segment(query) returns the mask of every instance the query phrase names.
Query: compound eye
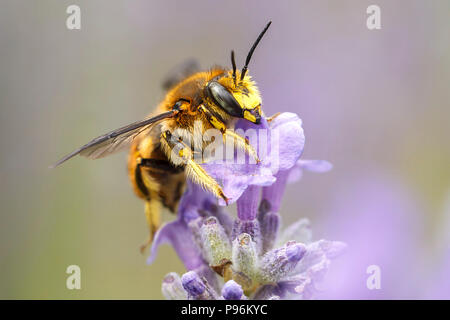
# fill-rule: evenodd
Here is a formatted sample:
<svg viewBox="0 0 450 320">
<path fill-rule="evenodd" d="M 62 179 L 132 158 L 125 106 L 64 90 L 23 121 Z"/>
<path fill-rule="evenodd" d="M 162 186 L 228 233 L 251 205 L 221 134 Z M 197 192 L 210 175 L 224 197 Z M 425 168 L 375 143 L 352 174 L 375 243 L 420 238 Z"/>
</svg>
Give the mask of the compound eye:
<svg viewBox="0 0 450 320">
<path fill-rule="evenodd" d="M 215 104 L 221 108 L 227 113 L 232 116 L 242 118 L 243 116 L 243 110 L 239 104 L 230 92 L 223 86 L 219 83 L 215 81 L 210 81 L 205 88 L 206 94 Z"/>
</svg>

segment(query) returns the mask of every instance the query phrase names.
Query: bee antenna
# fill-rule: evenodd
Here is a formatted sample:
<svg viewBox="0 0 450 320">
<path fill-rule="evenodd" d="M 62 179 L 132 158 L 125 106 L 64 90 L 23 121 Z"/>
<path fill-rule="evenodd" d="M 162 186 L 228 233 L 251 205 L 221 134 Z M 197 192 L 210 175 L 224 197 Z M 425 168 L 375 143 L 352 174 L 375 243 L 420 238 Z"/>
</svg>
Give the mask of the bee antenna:
<svg viewBox="0 0 450 320">
<path fill-rule="evenodd" d="M 236 84 L 236 68 L 237 70 L 236 66 L 234 50 L 232 50 L 231 53 L 231 60 L 233 72 L 232 75 L 234 82 L 235 86 Z"/>
<path fill-rule="evenodd" d="M 249 52 L 247 56 L 245 64 L 243 68 L 242 68 L 240 80 L 242 81 L 247 71 L 249 62 L 250 62 L 252 56 L 254 51 L 262 38 L 271 24 L 273 22 L 269 21 L 254 43 Z"/>
</svg>

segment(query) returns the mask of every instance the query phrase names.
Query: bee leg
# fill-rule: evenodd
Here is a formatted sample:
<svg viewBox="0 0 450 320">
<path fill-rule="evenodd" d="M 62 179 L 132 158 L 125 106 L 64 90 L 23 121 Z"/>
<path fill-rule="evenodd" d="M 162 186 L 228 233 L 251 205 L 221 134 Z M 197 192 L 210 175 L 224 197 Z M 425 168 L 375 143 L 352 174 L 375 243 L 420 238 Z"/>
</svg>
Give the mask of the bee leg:
<svg viewBox="0 0 450 320">
<path fill-rule="evenodd" d="M 136 183 L 145 198 L 145 215 L 147 223 L 149 230 L 149 236 L 145 243 L 141 245 L 140 249 L 141 253 L 144 253 L 145 249 L 152 243 L 154 236 L 160 225 L 160 203 L 158 194 L 148 189 L 144 182 L 144 177 L 142 174 L 142 169 L 147 167 L 145 159 L 139 157 L 136 159 L 137 163 L 135 171 L 135 177 Z"/>
<path fill-rule="evenodd" d="M 224 141 L 228 138 L 234 139 L 237 145 L 237 147 L 242 149 L 256 160 L 256 163 L 260 163 L 259 157 L 254 149 L 250 144 L 247 138 L 245 138 L 237 134 L 233 131 L 228 129 L 227 128 L 224 123 L 215 116 L 203 105 L 199 106 L 199 110 L 205 114 L 209 122 L 217 129 L 221 131 L 223 135 Z"/>
<path fill-rule="evenodd" d="M 145 215 L 147 223 L 149 230 L 149 236 L 147 240 L 141 245 L 140 249 L 141 253 L 144 253 L 146 249 L 152 242 L 156 233 L 160 226 L 160 202 L 155 199 L 147 199 L 145 202 Z"/>
<path fill-rule="evenodd" d="M 179 156 L 184 159 L 185 165 L 185 171 L 188 177 L 190 177 L 195 183 L 199 184 L 206 189 L 214 194 L 218 198 L 222 198 L 228 206 L 229 198 L 227 198 L 218 182 L 207 173 L 198 163 L 193 160 L 193 151 L 188 147 L 183 147 L 179 152 Z M 172 150 L 170 139 L 171 135 L 170 131 L 166 131 L 161 134 L 162 139 L 161 139 L 166 148 Z"/>
<path fill-rule="evenodd" d="M 252 146 L 250 144 L 247 138 L 245 138 L 237 134 L 234 131 L 226 129 L 224 133 L 224 136 L 235 140 L 237 147 L 242 149 L 248 154 L 253 157 L 258 164 L 261 162 L 256 152 Z"/>
<path fill-rule="evenodd" d="M 189 159 L 186 164 L 186 171 L 187 175 L 193 179 L 194 181 L 213 193 L 217 197 L 223 199 L 227 205 L 230 199 L 226 197 L 222 189 L 216 180 L 211 177 L 200 165 L 193 160 Z"/>
</svg>

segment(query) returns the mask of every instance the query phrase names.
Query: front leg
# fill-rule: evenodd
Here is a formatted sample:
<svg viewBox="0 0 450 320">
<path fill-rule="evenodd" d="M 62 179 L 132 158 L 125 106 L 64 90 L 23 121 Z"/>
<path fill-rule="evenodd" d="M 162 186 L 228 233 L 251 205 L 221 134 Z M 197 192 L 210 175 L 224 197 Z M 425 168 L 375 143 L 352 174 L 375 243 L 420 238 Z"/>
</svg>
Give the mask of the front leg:
<svg viewBox="0 0 450 320">
<path fill-rule="evenodd" d="M 193 160 L 193 152 L 190 148 L 179 141 L 183 144 L 183 148 L 179 152 L 178 156 L 183 159 L 185 165 L 185 169 L 186 175 L 190 178 L 196 183 L 200 185 L 205 189 L 211 192 L 218 198 L 222 198 L 228 206 L 229 199 L 225 195 L 221 187 L 216 180 L 209 175 L 198 163 Z M 161 134 L 161 142 L 169 154 L 173 151 L 173 144 L 171 140 L 172 135 L 170 131 L 166 131 Z"/>
<path fill-rule="evenodd" d="M 227 129 L 226 125 L 210 112 L 204 105 L 200 105 L 199 110 L 205 114 L 208 120 L 216 129 L 220 130 L 223 136 L 225 142 L 227 138 L 234 139 L 238 148 L 243 149 L 244 151 L 255 159 L 256 163 L 260 163 L 259 157 L 256 152 L 247 139 L 235 133 L 234 131 Z"/>
</svg>

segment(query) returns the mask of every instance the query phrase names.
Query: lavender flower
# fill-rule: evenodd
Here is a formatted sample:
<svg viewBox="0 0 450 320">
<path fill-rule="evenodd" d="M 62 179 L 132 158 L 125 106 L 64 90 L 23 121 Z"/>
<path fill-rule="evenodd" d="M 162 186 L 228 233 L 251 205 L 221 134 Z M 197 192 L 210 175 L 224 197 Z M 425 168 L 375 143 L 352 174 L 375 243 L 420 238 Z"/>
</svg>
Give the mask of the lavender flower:
<svg viewBox="0 0 450 320">
<path fill-rule="evenodd" d="M 241 286 L 233 280 L 230 280 L 224 284 L 222 291 L 222 297 L 226 300 L 240 300 L 244 298 L 242 297 L 245 297 Z"/>
<path fill-rule="evenodd" d="M 181 278 L 177 274 L 169 273 L 164 279 L 162 288 L 164 296 L 169 299 L 225 299 L 229 300 L 252 299 L 288 299 L 311 298 L 314 293 L 316 282 L 321 281 L 331 262 L 345 247 L 343 243 L 323 240 L 312 242 L 312 234 L 307 219 L 302 219 L 280 232 L 281 218 L 279 213 L 282 196 L 288 183 L 297 181 L 301 176 L 303 170 L 325 172 L 332 168 L 327 161 L 307 160 L 300 160 L 305 141 L 301 120 L 293 113 L 283 113 L 269 119 L 263 119 L 259 127 L 244 121 L 237 122 L 237 129 L 266 129 L 269 134 L 269 150 L 262 150 L 260 142 L 263 137 L 260 131 L 255 130 L 254 140 L 249 138 L 262 162 L 255 164 L 202 163 L 203 168 L 223 186 L 224 193 L 237 205 L 237 219 L 232 219 L 214 197 L 201 189 L 198 185 L 188 182 L 187 189 L 180 202 L 178 216 L 175 221 L 166 224 L 156 233 L 148 263 L 154 261 L 159 246 L 164 243 L 171 244 L 188 270 Z"/>
</svg>

